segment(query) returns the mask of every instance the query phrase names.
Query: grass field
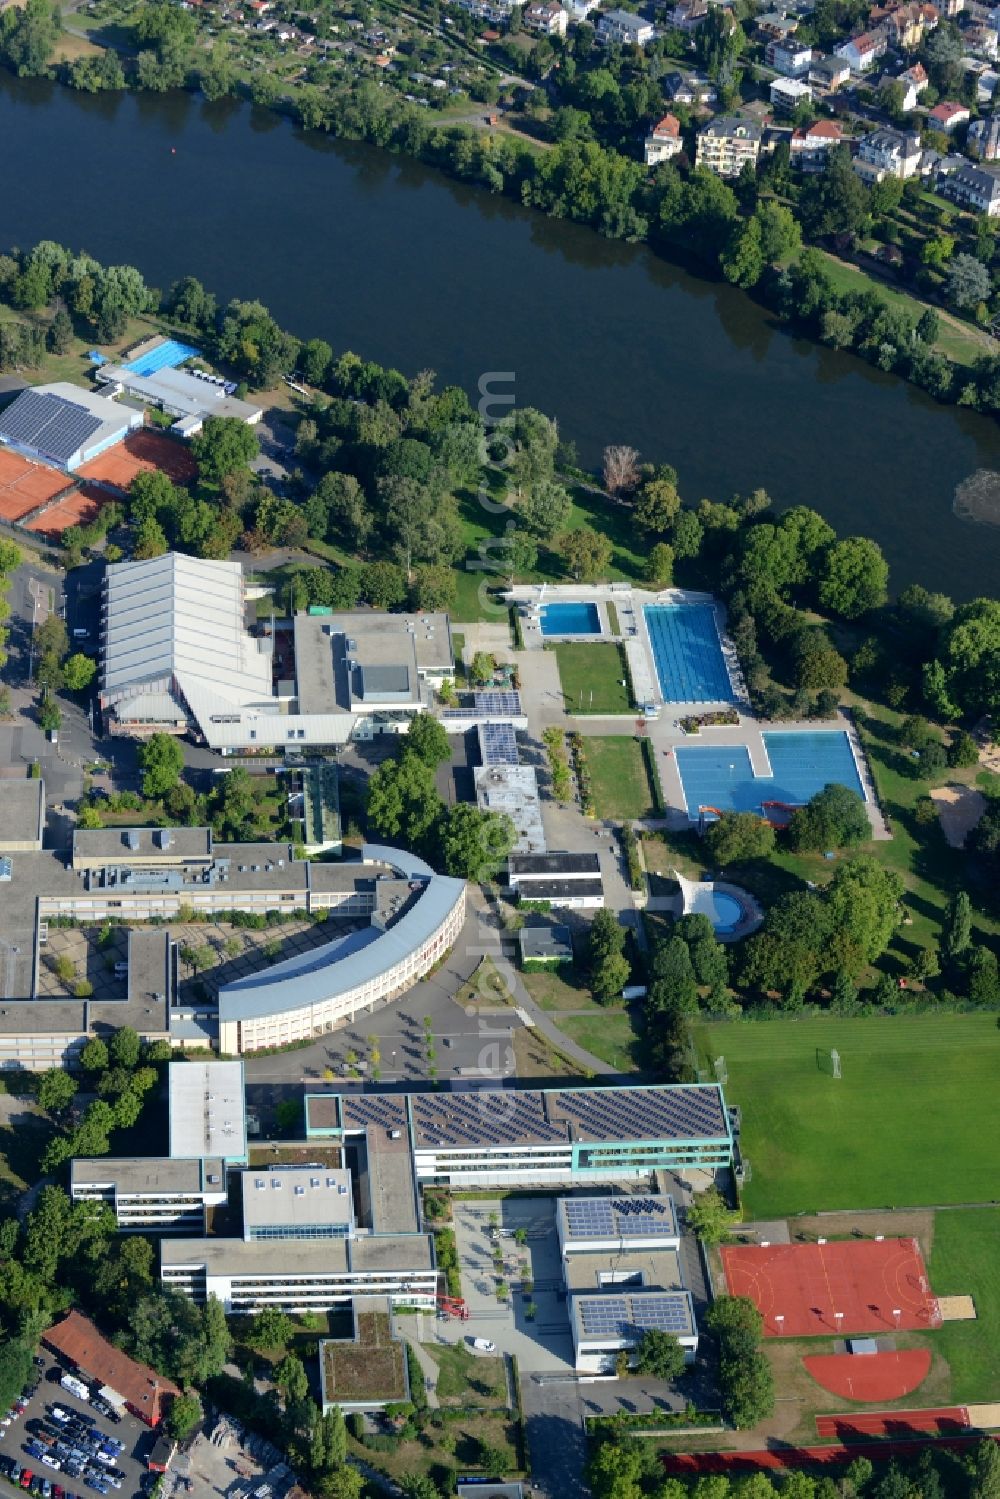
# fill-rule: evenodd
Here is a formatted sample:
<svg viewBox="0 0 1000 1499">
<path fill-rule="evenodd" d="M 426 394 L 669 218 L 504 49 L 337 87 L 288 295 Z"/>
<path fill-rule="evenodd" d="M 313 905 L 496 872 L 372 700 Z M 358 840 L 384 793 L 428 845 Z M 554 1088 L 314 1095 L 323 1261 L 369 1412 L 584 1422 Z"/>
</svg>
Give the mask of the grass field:
<svg viewBox="0 0 1000 1499">
<path fill-rule="evenodd" d="M 480 1405 L 490 1408 L 506 1408 L 508 1398 L 503 1362 L 500 1358 L 478 1356 L 471 1353 L 464 1344 L 448 1346 L 440 1345 L 428 1347 L 427 1351 L 438 1367 L 437 1394 L 443 1405 L 457 1404 L 467 1407 Z"/>
<path fill-rule="evenodd" d="M 559 643 L 554 646 L 566 710 L 569 714 L 627 714 L 633 708 L 623 651 L 619 645 L 610 643 Z"/>
<path fill-rule="evenodd" d="M 804 1019 L 696 1028 L 695 1041 L 701 1066 L 724 1054 L 729 1078 L 726 1096 L 743 1110 L 743 1148 L 752 1165 L 752 1179 L 744 1194 L 748 1218 L 835 1209 L 987 1202 L 1000 1198 L 1000 1159 L 996 1150 L 996 1080 L 1000 1066 L 1000 1032 L 995 1014 L 932 1016 Z M 842 1079 L 829 1075 L 829 1050 L 835 1046 L 842 1056 Z"/>
<path fill-rule="evenodd" d="M 949 1362 L 952 1378 L 951 1399 L 962 1403 L 1000 1400 L 1000 1211 L 988 1208 L 942 1212 L 936 1215 L 934 1242 L 929 1268 L 932 1289 L 939 1295 L 972 1294 L 978 1315 L 975 1322 L 947 1322 L 933 1335 L 935 1346 Z"/>
<path fill-rule="evenodd" d="M 592 779 L 592 791 L 597 817 L 624 821 L 656 816 L 655 800 L 650 787 L 647 766 L 640 743 L 635 738 L 623 736 L 591 736 L 585 740 L 585 752 Z"/>
<path fill-rule="evenodd" d="M 572 1040 L 604 1061 L 611 1071 L 625 1073 L 642 1070 L 645 1064 L 644 1044 L 641 1036 L 637 1035 L 629 1014 L 623 1010 L 595 1011 L 593 1016 L 572 1016 L 557 1020 L 560 1029 Z"/>
</svg>

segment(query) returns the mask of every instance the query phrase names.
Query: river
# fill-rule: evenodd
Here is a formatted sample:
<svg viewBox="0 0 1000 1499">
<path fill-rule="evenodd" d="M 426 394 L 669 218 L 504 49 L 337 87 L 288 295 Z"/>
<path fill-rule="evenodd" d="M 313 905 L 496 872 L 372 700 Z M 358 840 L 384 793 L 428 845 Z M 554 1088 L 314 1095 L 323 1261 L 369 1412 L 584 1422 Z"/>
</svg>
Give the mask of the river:
<svg viewBox="0 0 1000 1499">
<path fill-rule="evenodd" d="M 821 511 L 842 535 L 860 531 L 878 539 L 890 563 L 895 589 L 917 580 L 961 599 L 999 590 L 1000 529 L 959 519 L 952 510 L 956 486 L 978 470 L 1000 470 L 1000 429 L 993 420 L 963 409 L 939 406 L 914 388 L 855 359 L 794 338 L 738 290 L 688 274 L 640 247 L 618 245 L 376 150 L 303 132 L 276 115 L 230 101 L 210 106 L 195 95 L 83 96 L 47 82 L 19 80 L 0 70 L 0 244 L 26 246 L 46 237 L 89 251 L 104 262 L 136 264 L 153 285 L 193 272 L 221 297 L 260 298 L 288 329 L 412 373 L 425 366 L 474 393 L 483 374 L 512 371 L 517 401 L 552 413 L 587 465 L 597 464 L 606 442 L 630 442 L 648 459 L 675 465 L 685 499 L 724 498 L 763 485 L 781 507 L 802 502 Z"/>
</svg>

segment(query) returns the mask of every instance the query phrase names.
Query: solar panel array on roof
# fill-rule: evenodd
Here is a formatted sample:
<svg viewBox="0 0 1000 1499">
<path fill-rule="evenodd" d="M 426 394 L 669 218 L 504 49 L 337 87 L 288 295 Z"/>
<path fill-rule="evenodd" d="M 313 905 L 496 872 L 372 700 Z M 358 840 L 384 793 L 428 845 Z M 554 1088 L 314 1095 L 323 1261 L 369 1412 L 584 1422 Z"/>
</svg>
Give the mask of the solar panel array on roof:
<svg viewBox="0 0 1000 1499">
<path fill-rule="evenodd" d="M 616 1339 L 632 1337 L 638 1330 L 657 1329 L 678 1335 L 692 1332 L 690 1303 L 685 1292 L 659 1295 L 642 1295 L 637 1297 L 608 1295 L 582 1296 L 577 1301 L 582 1331 L 586 1337 Z"/>
<path fill-rule="evenodd" d="M 485 1145 L 505 1146 L 520 1143 L 567 1143 L 566 1125 L 553 1124 L 545 1117 L 541 1094 L 494 1090 L 466 1094 L 413 1096 L 413 1116 L 423 1144 L 446 1146 Z"/>
<path fill-rule="evenodd" d="M 676 1236 L 677 1231 L 673 1213 L 667 1203 L 654 1198 L 625 1197 L 618 1199 L 569 1199 L 564 1203 L 569 1238 L 588 1239 L 663 1236 Z"/>
<path fill-rule="evenodd" d="M 389 1130 L 406 1130 L 407 1124 L 404 1098 L 391 1095 L 364 1096 L 360 1095 L 344 1095 L 341 1100 L 342 1117 L 344 1128 L 350 1130 L 379 1127 Z"/>
<path fill-rule="evenodd" d="M 35 449 L 58 461 L 68 461 L 102 425 L 101 420 L 87 410 L 50 393 L 27 390 L 9 408 L 0 423 L 0 429 L 7 440 Z"/>
<path fill-rule="evenodd" d="M 476 691 L 473 695 L 475 714 L 493 714 L 503 717 L 519 717 L 522 713 L 519 691 L 506 689 L 492 689 L 481 691 Z"/>
<path fill-rule="evenodd" d="M 630 1088 L 558 1092 L 551 1095 L 553 1106 L 571 1118 L 577 1139 L 606 1142 L 628 1139 L 639 1141 L 691 1140 L 727 1137 L 728 1130 L 719 1090 L 713 1084 L 702 1087 L 674 1088 Z"/>
<path fill-rule="evenodd" d="M 480 726 L 480 740 L 484 765 L 519 765 L 519 757 L 515 731 L 512 724 L 500 722 L 489 722 Z"/>
</svg>

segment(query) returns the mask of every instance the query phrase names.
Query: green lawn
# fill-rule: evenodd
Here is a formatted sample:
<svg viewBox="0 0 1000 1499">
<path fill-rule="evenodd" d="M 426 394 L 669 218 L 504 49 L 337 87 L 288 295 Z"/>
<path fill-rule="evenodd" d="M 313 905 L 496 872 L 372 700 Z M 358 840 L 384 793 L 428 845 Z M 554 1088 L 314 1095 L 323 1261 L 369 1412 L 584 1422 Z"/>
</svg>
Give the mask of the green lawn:
<svg viewBox="0 0 1000 1499">
<path fill-rule="evenodd" d="M 554 646 L 567 713 L 575 714 L 627 714 L 633 706 L 629 687 L 621 683 L 628 680 L 623 650 L 619 645 L 610 643 L 561 643 Z"/>
<path fill-rule="evenodd" d="M 624 821 L 656 816 L 655 800 L 650 787 L 647 765 L 640 742 L 634 738 L 622 736 L 592 736 L 585 740 L 586 760 L 591 772 L 593 797 L 597 817 Z"/>
<path fill-rule="evenodd" d="M 611 1071 L 623 1073 L 641 1071 L 646 1064 L 643 1039 L 636 1032 L 630 1015 L 627 1011 L 606 1009 L 589 1016 L 576 1016 L 557 1020 L 560 1029 L 572 1040 L 604 1061 Z"/>
<path fill-rule="evenodd" d="M 935 1346 L 948 1361 L 952 1376 L 952 1400 L 963 1403 L 1000 1399 L 1000 1211 L 992 1209 L 941 1212 L 936 1215 L 933 1248 L 929 1267 L 930 1281 L 936 1295 L 972 1294 L 977 1310 L 977 1321 L 945 1323 L 933 1336 Z"/>
<path fill-rule="evenodd" d="M 743 1148 L 752 1165 L 752 1179 L 744 1194 L 747 1217 L 855 1208 L 987 1202 L 1000 1198 L 1000 1160 L 996 1148 L 997 1077 L 1000 1072 L 1000 1031 L 995 1014 L 850 1018 L 828 1017 L 697 1027 L 694 1034 L 700 1065 L 710 1067 L 713 1058 L 724 1055 L 729 1079 L 726 1096 L 743 1111 Z M 838 1081 L 829 1074 L 830 1048 L 840 1050 L 843 1076 Z"/>
<path fill-rule="evenodd" d="M 496 1357 L 485 1357 L 472 1354 L 464 1344 L 450 1346 L 437 1345 L 426 1349 L 438 1367 L 437 1394 L 442 1403 L 493 1408 L 507 1408 L 508 1396 L 503 1361 Z"/>
</svg>

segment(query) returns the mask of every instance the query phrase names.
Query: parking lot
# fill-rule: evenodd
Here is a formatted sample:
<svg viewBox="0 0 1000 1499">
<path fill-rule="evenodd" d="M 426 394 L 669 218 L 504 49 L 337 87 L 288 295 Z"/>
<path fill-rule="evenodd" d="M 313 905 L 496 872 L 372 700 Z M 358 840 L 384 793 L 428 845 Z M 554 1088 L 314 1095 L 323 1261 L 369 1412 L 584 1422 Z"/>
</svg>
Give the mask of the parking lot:
<svg viewBox="0 0 1000 1499">
<path fill-rule="evenodd" d="M 73 1499 L 89 1499 L 100 1492 L 92 1482 L 88 1484 L 85 1472 L 74 1478 L 29 1454 L 27 1443 L 49 1436 L 52 1449 L 58 1439 L 67 1449 L 73 1440 L 66 1432 L 67 1423 L 52 1419 L 52 1407 L 58 1407 L 72 1419 L 80 1415 L 91 1418 L 95 1435 L 121 1442 L 124 1448 L 114 1461 L 114 1468 L 122 1474 L 120 1489 L 108 1483 L 107 1494 L 127 1499 L 149 1491 L 151 1476 L 146 1469 L 145 1458 L 155 1439 L 154 1434 L 137 1419 L 124 1412 L 118 1423 L 99 1415 L 86 1403 L 60 1385 L 61 1369 L 45 1359 L 45 1367 L 36 1369 L 37 1386 L 28 1398 L 26 1408 L 3 1432 L 0 1442 L 0 1459 L 5 1469 L 0 1492 L 11 1492 L 12 1486 L 24 1488 L 23 1475 L 19 1484 L 11 1485 L 10 1462 L 42 1481 L 47 1479 L 53 1499 L 71 1495 Z M 91 1467 L 99 1472 L 105 1465 L 92 1460 Z"/>
</svg>

